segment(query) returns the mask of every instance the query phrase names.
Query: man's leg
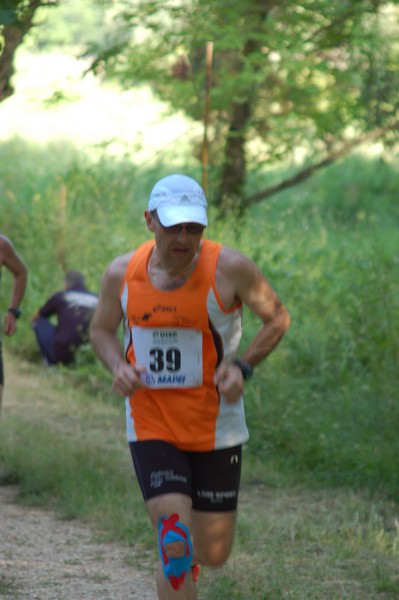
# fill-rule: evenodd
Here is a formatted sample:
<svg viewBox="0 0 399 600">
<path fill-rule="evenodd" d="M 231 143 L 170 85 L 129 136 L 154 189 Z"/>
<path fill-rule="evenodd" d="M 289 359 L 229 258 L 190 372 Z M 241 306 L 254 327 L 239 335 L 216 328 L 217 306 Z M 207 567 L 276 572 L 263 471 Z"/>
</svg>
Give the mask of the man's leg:
<svg viewBox="0 0 399 600">
<path fill-rule="evenodd" d="M 56 362 L 53 350 L 54 339 L 55 335 L 55 326 L 46 319 L 41 317 L 33 323 L 32 327 L 35 333 L 42 357 L 46 360 L 49 365 L 53 365 L 57 363 Z"/>
<path fill-rule="evenodd" d="M 191 511 L 191 500 L 185 495 L 169 494 L 164 496 L 160 496 L 147 501 L 147 508 L 154 527 L 158 516 L 164 514 L 169 515 L 175 513 L 179 514 L 179 521 L 187 525 L 191 523 L 192 536 L 194 551 L 193 562 L 212 567 L 221 567 L 229 558 L 233 545 L 237 512 L 233 511 L 223 512 L 213 512 Z M 173 589 L 163 570 L 161 558 L 158 565 L 157 578 L 158 600 L 173 600 L 177 598 L 184 600 L 193 600 L 197 598 L 196 587 L 189 571 L 186 576 L 178 594 Z M 184 545 L 180 542 L 175 542 L 167 545 L 166 552 L 169 557 L 182 557 L 184 550 Z"/>
<path fill-rule="evenodd" d="M 226 562 L 230 555 L 234 540 L 237 511 L 217 512 L 205 512 L 193 510 L 192 515 L 192 526 L 194 545 L 194 557 L 193 561 L 205 566 L 220 567 Z"/>
<path fill-rule="evenodd" d="M 241 465 L 241 446 L 219 451 L 183 453 L 168 443 L 155 440 L 129 443 L 138 481 L 140 485 L 152 523 L 159 539 L 160 533 L 164 544 L 160 544 L 160 556 L 157 575 L 158 600 L 195 600 L 197 596 L 192 573 L 185 561 L 179 561 L 185 551 L 184 532 L 186 527 L 192 540 L 193 550 L 192 564 L 199 563 L 215 567 L 223 565 L 230 555 L 234 537 L 238 493 Z M 176 525 L 177 531 L 183 529 L 181 537 L 166 536 L 167 528 Z M 179 590 L 173 589 L 170 576 L 172 572 L 178 574 Z M 180 584 L 181 569 L 186 571 L 183 579 Z M 177 515 L 177 521 L 171 520 L 172 515 Z M 158 525 L 161 517 L 161 529 Z M 154 490 L 158 493 L 155 497 Z"/>
<path fill-rule="evenodd" d="M 141 488 L 148 512 L 158 540 L 159 556 L 157 575 L 157 587 L 159 600 L 196 600 L 195 586 L 191 571 L 191 560 L 187 557 L 192 554 L 191 525 L 192 502 L 191 497 L 191 479 L 190 466 L 186 454 L 169 443 L 158 440 L 150 440 L 139 442 L 133 442 L 129 444 L 137 478 Z M 178 584 L 178 589 L 174 589 L 172 584 Z"/>
<path fill-rule="evenodd" d="M 159 519 L 165 516 L 169 518 L 173 514 L 178 515 L 178 523 L 184 526 L 191 536 L 191 498 L 183 494 L 171 494 L 162 495 L 149 499 L 146 504 L 152 523 L 159 537 Z M 157 588 L 159 600 L 194 600 L 197 598 L 195 584 L 189 567 L 177 591 L 173 588 L 169 579 L 164 572 L 163 562 L 160 555 L 158 564 L 157 575 Z M 178 540 L 164 544 L 164 550 L 168 559 L 180 558 L 185 554 L 186 546 L 184 542 Z"/>
<path fill-rule="evenodd" d="M 214 567 L 220 567 L 226 562 L 230 555 L 234 540 L 242 459 L 242 447 L 239 445 L 234 447 L 203 453 L 190 453 L 193 481 L 192 485 L 193 493 L 192 528 L 194 543 L 194 562 Z"/>
</svg>

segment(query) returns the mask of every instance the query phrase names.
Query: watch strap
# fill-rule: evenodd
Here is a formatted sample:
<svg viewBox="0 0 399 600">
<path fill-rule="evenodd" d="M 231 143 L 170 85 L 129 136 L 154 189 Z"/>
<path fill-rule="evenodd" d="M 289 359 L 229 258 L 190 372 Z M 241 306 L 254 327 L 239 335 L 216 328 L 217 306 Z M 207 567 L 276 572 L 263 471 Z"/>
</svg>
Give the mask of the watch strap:
<svg viewBox="0 0 399 600">
<path fill-rule="evenodd" d="M 237 358 L 231 362 L 235 365 L 239 367 L 242 373 L 243 377 L 245 381 L 249 379 L 253 374 L 253 367 L 248 363 Z"/>
</svg>

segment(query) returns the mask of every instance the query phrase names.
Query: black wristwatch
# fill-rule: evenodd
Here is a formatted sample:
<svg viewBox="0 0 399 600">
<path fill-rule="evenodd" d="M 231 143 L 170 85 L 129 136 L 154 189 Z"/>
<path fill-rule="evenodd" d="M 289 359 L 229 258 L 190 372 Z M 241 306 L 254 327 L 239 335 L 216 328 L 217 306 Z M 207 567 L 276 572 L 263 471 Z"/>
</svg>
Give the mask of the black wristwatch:
<svg viewBox="0 0 399 600">
<path fill-rule="evenodd" d="M 237 358 L 232 361 L 233 364 L 239 367 L 242 373 L 243 377 L 245 381 L 249 379 L 253 374 L 253 367 L 248 363 Z"/>
<path fill-rule="evenodd" d="M 7 311 L 8 312 L 12 313 L 15 317 L 17 320 L 22 315 L 22 311 L 19 308 L 9 307 Z"/>
</svg>

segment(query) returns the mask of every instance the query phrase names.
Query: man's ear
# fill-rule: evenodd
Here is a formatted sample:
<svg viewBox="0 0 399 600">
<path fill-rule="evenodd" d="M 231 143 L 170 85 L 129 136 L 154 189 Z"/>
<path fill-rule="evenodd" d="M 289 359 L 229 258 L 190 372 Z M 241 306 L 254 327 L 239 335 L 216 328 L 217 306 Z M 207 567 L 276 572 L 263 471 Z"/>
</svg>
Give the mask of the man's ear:
<svg viewBox="0 0 399 600">
<path fill-rule="evenodd" d="M 147 227 L 149 231 L 154 232 L 154 219 L 152 216 L 150 211 L 146 210 L 145 209 L 144 215 L 146 222 Z"/>
</svg>

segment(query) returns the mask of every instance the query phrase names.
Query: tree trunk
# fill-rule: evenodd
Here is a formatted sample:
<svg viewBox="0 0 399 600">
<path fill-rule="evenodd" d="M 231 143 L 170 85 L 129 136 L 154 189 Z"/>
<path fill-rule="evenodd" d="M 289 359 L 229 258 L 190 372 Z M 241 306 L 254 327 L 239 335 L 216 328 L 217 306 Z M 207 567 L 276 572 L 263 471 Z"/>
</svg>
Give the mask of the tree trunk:
<svg viewBox="0 0 399 600">
<path fill-rule="evenodd" d="M 232 211 L 241 214 L 248 208 L 243 201 L 243 195 L 246 173 L 246 163 L 245 150 L 247 129 L 252 111 L 252 102 L 250 96 L 243 102 L 236 102 L 233 107 L 225 148 L 224 163 L 220 187 L 219 204 L 219 211 L 222 216 Z M 277 0 L 257 0 L 247 6 L 255 14 L 261 29 L 270 10 Z M 248 39 L 243 52 L 243 59 L 259 49 L 260 43 L 255 37 Z M 236 72 L 240 73 L 242 65 L 238 63 Z"/>
<path fill-rule="evenodd" d="M 14 57 L 17 49 L 23 40 L 25 35 L 32 25 L 32 20 L 35 12 L 38 7 L 44 3 L 40 0 L 32 0 L 24 11 L 19 21 L 12 24 L 5 25 L 2 32 L 4 37 L 5 45 L 2 53 L 0 57 L 0 102 L 12 95 L 14 90 L 11 84 L 11 79 L 14 72 Z"/>
<path fill-rule="evenodd" d="M 224 161 L 220 190 L 220 202 L 219 206 L 220 214 L 223 215 L 236 211 L 240 212 L 243 208 L 242 203 L 242 198 L 246 172 L 245 146 L 246 140 L 246 126 L 251 113 L 251 109 L 250 102 L 240 103 L 235 104 L 226 142 Z"/>
</svg>

